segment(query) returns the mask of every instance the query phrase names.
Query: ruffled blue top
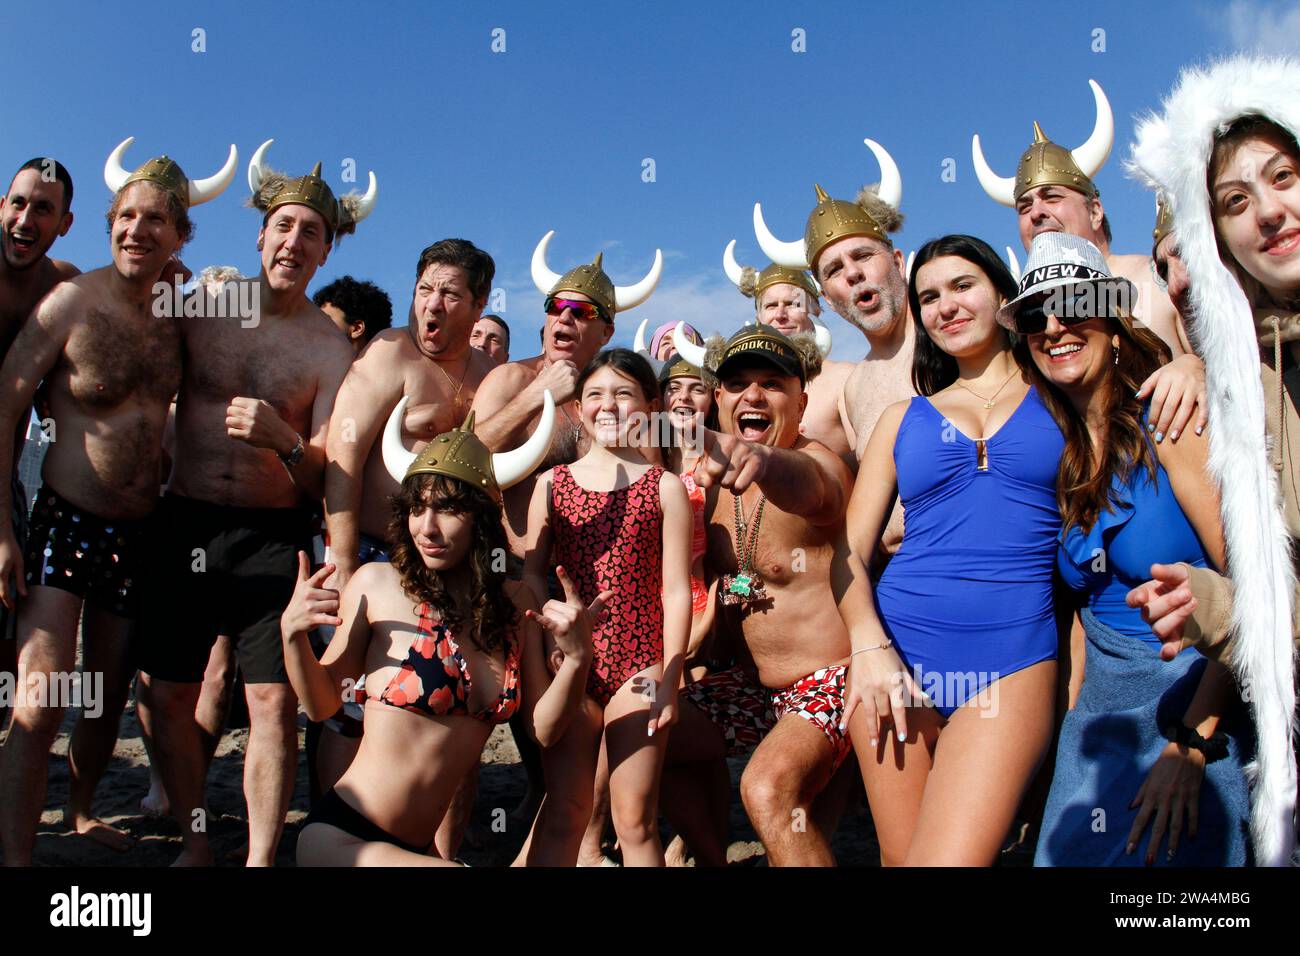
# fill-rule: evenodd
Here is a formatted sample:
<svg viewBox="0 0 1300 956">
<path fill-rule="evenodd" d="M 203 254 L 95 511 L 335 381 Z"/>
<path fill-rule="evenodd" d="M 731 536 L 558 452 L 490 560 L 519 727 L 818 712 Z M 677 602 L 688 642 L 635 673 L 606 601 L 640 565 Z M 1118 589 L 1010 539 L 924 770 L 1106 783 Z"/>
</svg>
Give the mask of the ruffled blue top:
<svg viewBox="0 0 1300 956">
<path fill-rule="evenodd" d="M 1065 583 L 1073 589 L 1087 592 L 1089 608 L 1100 621 L 1125 636 L 1142 640 L 1158 651 L 1160 642 L 1138 610 L 1127 606 L 1125 599 L 1129 591 L 1151 579 L 1150 565 L 1184 562 L 1196 567 L 1214 566 L 1177 501 L 1164 468 L 1157 464 L 1154 481 L 1145 468 L 1135 468 L 1126 483 L 1116 477 L 1112 485 L 1111 510 L 1103 510 L 1091 530 L 1086 534 L 1076 525 L 1060 533 L 1056 564 Z"/>
</svg>

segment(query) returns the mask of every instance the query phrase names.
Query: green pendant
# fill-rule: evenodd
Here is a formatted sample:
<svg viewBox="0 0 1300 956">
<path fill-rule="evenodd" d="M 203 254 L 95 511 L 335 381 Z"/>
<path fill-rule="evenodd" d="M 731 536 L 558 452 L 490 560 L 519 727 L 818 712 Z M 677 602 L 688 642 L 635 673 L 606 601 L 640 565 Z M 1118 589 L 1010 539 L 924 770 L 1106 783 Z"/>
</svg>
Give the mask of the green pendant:
<svg viewBox="0 0 1300 956">
<path fill-rule="evenodd" d="M 735 576 L 731 581 L 728 589 L 730 593 L 741 595 L 747 597 L 751 595 L 751 589 L 752 577 L 742 573 Z"/>
</svg>

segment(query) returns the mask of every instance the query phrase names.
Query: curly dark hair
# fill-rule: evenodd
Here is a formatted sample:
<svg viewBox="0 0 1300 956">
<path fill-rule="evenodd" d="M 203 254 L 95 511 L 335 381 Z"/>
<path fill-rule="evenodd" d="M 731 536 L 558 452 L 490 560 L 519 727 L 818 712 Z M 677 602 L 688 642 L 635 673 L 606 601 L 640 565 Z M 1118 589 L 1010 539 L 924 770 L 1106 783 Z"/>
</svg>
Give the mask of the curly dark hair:
<svg viewBox="0 0 1300 956">
<path fill-rule="evenodd" d="M 448 629 L 460 633 L 464 623 L 453 596 L 439 574 L 425 565 L 408 529 L 408 517 L 414 511 L 429 507 L 472 517 L 474 539 L 467 557 L 472 574 L 472 583 L 469 595 L 473 627 L 466 633 L 475 647 L 484 651 L 493 651 L 503 646 L 505 634 L 518 626 L 518 613 L 514 603 L 505 592 L 507 543 L 502 522 L 502 508 L 482 491 L 460 480 L 441 475 L 420 474 L 406 478 L 397 494 L 390 497 L 392 512 L 388 530 L 392 564 L 398 573 L 404 593 L 419 603 L 427 603 L 438 612 Z"/>
<path fill-rule="evenodd" d="M 380 331 L 390 328 L 392 323 L 392 305 L 389 296 L 374 283 L 345 275 L 319 289 L 313 296 L 313 303 L 319 307 L 330 304 L 343 312 L 349 322 L 362 321 L 364 325 L 361 341 L 365 344 Z"/>
</svg>

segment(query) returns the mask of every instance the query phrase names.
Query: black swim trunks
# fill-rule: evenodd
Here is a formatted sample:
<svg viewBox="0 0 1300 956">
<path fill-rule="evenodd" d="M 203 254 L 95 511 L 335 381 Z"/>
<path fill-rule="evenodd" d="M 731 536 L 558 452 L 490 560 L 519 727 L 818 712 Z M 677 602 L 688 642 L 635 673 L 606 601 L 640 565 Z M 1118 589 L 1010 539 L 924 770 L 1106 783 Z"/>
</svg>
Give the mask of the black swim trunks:
<svg viewBox="0 0 1300 956">
<path fill-rule="evenodd" d="M 48 484 L 43 483 L 32 512 L 24 555 L 25 580 L 28 587 L 39 585 L 71 592 L 87 602 L 129 619 L 138 618 L 140 606 L 139 586 L 151 519 L 122 520 L 99 517 L 67 501 Z"/>
<path fill-rule="evenodd" d="M 280 632 L 280 618 L 296 587 L 299 549 L 311 554 L 313 531 L 310 512 L 304 509 L 246 508 L 219 505 L 168 493 L 159 506 L 138 637 L 139 669 L 155 678 L 180 683 L 201 683 L 212 646 L 220 634 L 232 637 L 244 683 L 287 683 Z"/>
</svg>

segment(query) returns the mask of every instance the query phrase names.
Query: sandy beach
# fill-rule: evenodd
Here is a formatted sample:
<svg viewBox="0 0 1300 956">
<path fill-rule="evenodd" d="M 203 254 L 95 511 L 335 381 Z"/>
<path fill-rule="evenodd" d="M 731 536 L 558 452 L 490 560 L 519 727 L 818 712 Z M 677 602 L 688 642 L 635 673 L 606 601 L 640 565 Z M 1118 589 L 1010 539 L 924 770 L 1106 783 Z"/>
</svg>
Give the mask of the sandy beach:
<svg viewBox="0 0 1300 956">
<path fill-rule="evenodd" d="M 45 866 L 168 866 L 180 851 L 180 839 L 174 822 L 144 816 L 139 805 L 149 786 L 148 763 L 133 706 L 129 703 L 114 756 L 97 792 L 96 811 L 101 818 L 131 834 L 134 845 L 122 854 L 71 833 L 61 824 L 68 783 L 66 751 L 74 718 L 66 718 L 49 759 L 49 790 L 35 845 L 35 863 Z M 491 823 L 518 805 L 525 789 L 523 766 L 508 727 L 496 727 L 484 751 L 478 796 L 469 840 L 463 845 L 461 856 L 471 866 L 503 866 L 513 859 L 526 836 L 521 827 L 493 833 Z M 243 754 L 248 733 L 246 728 L 228 731 L 219 747 L 208 782 L 209 832 L 218 865 L 240 866 L 248 832 L 242 785 Z M 861 800 L 855 800 L 842 820 L 832 845 L 839 865 L 878 866 L 878 850 L 868 814 Z M 746 758 L 729 759 L 733 788 L 729 859 L 734 866 L 766 866 L 766 858 L 740 803 L 737 787 Z M 296 835 L 307 813 L 307 773 L 305 760 L 300 759 L 294 795 L 276 865 L 293 866 Z M 1004 857 L 1005 865 L 1027 865 L 1031 858 L 1026 850 Z M 303 741 L 304 718 L 300 717 L 299 747 Z"/>
</svg>

